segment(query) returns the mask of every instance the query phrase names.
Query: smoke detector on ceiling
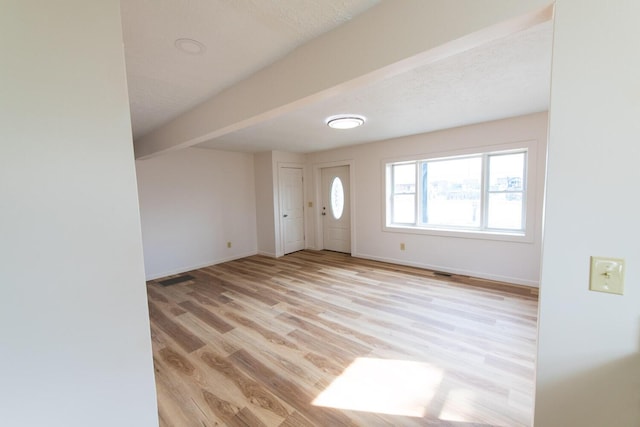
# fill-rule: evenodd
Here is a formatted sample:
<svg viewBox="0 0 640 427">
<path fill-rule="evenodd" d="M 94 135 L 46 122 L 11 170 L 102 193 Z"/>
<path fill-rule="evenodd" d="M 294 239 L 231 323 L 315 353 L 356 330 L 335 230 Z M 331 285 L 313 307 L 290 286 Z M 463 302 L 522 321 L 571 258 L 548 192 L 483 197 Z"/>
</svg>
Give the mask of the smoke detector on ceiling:
<svg viewBox="0 0 640 427">
<path fill-rule="evenodd" d="M 175 47 L 183 52 L 193 55 L 198 55 L 204 53 L 206 47 L 200 42 L 196 40 L 187 38 L 180 38 L 174 41 Z"/>
</svg>

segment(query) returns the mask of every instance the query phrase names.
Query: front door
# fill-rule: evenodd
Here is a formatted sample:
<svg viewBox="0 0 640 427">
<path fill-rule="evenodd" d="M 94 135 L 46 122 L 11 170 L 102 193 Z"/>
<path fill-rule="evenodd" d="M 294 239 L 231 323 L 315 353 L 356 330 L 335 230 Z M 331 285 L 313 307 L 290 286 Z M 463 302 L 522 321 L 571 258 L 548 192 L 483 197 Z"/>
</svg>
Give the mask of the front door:
<svg viewBox="0 0 640 427">
<path fill-rule="evenodd" d="M 304 229 L 303 194 L 303 173 L 301 168 L 295 168 L 283 167 L 279 169 L 280 192 L 281 207 L 280 205 L 282 235 L 284 244 L 284 253 L 286 254 L 304 249 L 305 243 Z"/>
<path fill-rule="evenodd" d="M 349 176 L 349 166 L 339 166 L 337 167 L 323 168 L 321 174 L 322 178 L 322 203 L 321 212 L 323 224 L 323 233 L 324 249 L 340 252 L 351 253 L 350 189 Z"/>
</svg>

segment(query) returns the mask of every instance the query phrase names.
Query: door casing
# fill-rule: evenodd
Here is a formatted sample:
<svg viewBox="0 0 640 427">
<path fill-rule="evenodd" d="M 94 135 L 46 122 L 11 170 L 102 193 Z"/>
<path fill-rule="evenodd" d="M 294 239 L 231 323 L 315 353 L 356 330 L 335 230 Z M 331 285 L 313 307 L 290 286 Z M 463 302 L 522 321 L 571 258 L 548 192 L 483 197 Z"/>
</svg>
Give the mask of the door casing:
<svg viewBox="0 0 640 427">
<path fill-rule="evenodd" d="M 280 247 L 283 255 L 304 249 L 306 244 L 305 233 L 304 187 L 304 169 L 299 166 L 280 165 L 278 168 L 278 185 L 279 203 L 278 210 L 280 229 Z M 300 179 L 299 188 L 295 190 L 300 200 L 296 201 L 300 208 L 295 209 L 291 206 L 286 206 L 291 202 L 290 195 L 286 194 L 287 190 L 287 182 L 288 176 L 299 175 Z M 291 241 L 292 233 L 296 234 L 297 238 Z"/>
<path fill-rule="evenodd" d="M 314 196 L 316 209 L 313 210 L 314 218 L 314 236 L 315 244 L 313 245 L 316 250 L 324 250 L 323 223 L 321 218 L 322 206 L 322 169 L 338 166 L 349 166 L 350 211 L 351 217 L 350 229 L 351 243 L 351 254 L 357 254 L 356 219 L 357 221 L 355 198 L 356 200 L 355 172 L 355 162 L 351 160 L 338 161 L 314 164 L 313 167 L 315 194 Z"/>
</svg>

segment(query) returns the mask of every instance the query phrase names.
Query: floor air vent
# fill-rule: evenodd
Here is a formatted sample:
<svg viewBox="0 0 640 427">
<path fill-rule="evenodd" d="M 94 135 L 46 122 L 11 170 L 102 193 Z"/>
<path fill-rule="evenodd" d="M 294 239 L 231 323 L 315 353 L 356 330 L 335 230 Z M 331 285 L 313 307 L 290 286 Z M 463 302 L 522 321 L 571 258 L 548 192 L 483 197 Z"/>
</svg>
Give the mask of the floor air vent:
<svg viewBox="0 0 640 427">
<path fill-rule="evenodd" d="M 157 282 L 161 285 L 164 286 L 168 286 L 188 281 L 195 279 L 193 276 L 189 275 L 182 275 L 180 276 L 179 276 L 164 280 Z"/>
<path fill-rule="evenodd" d="M 439 271 L 433 271 L 434 275 L 441 276 L 450 277 L 454 276 L 450 273 Z"/>
</svg>

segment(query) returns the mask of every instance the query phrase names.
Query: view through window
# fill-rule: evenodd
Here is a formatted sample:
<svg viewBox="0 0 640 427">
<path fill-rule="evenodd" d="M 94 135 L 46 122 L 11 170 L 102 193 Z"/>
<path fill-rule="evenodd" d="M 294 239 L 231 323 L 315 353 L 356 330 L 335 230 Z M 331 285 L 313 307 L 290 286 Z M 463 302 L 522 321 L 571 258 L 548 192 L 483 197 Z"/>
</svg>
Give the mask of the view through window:
<svg viewBox="0 0 640 427">
<path fill-rule="evenodd" d="M 451 157 L 390 163 L 386 165 L 387 185 L 387 227 L 394 227 L 460 230 L 525 234 L 526 176 L 527 150 L 521 149 L 516 151 L 480 153 L 456 157 Z"/>
</svg>

